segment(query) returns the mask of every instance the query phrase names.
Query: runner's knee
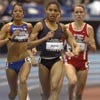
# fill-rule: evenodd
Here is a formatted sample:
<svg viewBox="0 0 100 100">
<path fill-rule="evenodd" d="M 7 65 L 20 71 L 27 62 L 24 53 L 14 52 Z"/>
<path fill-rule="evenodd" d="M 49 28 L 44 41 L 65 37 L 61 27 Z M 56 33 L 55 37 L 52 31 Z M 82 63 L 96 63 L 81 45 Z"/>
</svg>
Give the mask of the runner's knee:
<svg viewBox="0 0 100 100">
<path fill-rule="evenodd" d="M 77 83 L 77 79 L 72 79 L 69 83 L 69 85 L 73 86 L 74 85 Z"/>
<path fill-rule="evenodd" d="M 26 78 L 22 77 L 20 80 L 20 84 L 26 84 Z"/>
<path fill-rule="evenodd" d="M 51 91 L 55 91 L 56 93 L 57 89 L 57 84 L 55 83 L 56 84 L 52 84 L 51 87 Z"/>
</svg>

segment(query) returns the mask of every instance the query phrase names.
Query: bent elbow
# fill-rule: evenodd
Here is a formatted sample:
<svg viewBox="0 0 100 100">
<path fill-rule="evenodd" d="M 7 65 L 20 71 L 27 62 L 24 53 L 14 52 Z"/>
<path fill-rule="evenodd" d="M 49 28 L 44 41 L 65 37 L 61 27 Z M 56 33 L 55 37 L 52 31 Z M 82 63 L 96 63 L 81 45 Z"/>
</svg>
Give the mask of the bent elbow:
<svg viewBox="0 0 100 100">
<path fill-rule="evenodd" d="M 92 47 L 92 51 L 95 52 L 97 52 L 95 51 L 97 50 L 95 46 L 93 49 Z"/>
</svg>

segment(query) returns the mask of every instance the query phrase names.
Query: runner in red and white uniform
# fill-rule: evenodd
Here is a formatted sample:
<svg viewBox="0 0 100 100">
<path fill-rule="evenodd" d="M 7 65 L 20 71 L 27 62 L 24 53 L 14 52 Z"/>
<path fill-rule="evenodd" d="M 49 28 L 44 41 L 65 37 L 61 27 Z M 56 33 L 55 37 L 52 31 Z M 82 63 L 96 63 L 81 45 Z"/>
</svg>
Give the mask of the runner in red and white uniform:
<svg viewBox="0 0 100 100">
<path fill-rule="evenodd" d="M 80 45 L 81 51 L 79 55 L 77 57 L 73 55 L 70 51 L 71 50 L 70 46 L 67 46 L 68 50 L 68 52 L 66 52 L 67 56 L 66 55 L 67 61 L 66 63 L 65 61 L 65 71 L 67 78 L 68 76 L 69 84 L 69 100 L 73 100 L 73 93 L 75 92 L 75 96 L 75 100 L 82 100 L 82 96 L 84 88 L 85 87 L 88 73 L 88 68 L 89 70 L 88 63 L 88 48 L 95 52 L 96 51 L 96 47 L 94 37 L 94 31 L 92 26 L 88 24 L 83 21 L 85 14 L 85 9 L 83 5 L 76 5 L 73 10 L 74 21 L 70 23 L 65 25 L 67 29 L 71 32 L 73 36 L 76 40 L 79 45 Z M 76 87 L 76 92 L 75 90 L 74 92 L 75 85 Z"/>
</svg>

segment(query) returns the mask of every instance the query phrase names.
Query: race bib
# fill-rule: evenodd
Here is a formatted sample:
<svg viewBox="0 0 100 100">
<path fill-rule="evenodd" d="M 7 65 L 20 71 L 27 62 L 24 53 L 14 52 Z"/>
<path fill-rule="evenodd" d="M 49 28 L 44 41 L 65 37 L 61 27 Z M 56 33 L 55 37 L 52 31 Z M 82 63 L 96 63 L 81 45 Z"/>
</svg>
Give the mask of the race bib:
<svg viewBox="0 0 100 100">
<path fill-rule="evenodd" d="M 22 31 L 18 34 L 20 35 L 18 35 L 13 39 L 17 42 L 24 42 L 28 40 L 28 38 L 29 34 L 23 31 Z"/>
<path fill-rule="evenodd" d="M 53 51 L 59 51 L 63 50 L 64 46 L 63 48 L 63 42 L 46 42 L 46 50 Z"/>
<path fill-rule="evenodd" d="M 86 47 L 85 43 L 78 43 L 79 47 L 80 45 L 81 51 L 83 51 L 87 48 Z"/>
</svg>

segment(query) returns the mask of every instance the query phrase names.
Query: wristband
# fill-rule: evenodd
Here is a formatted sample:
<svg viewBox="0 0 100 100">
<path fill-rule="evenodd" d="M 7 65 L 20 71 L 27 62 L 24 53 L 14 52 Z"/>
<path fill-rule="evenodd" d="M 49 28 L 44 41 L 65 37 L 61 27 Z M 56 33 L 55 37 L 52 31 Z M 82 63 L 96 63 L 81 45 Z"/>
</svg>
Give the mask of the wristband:
<svg viewBox="0 0 100 100">
<path fill-rule="evenodd" d="M 12 41 L 11 37 L 7 38 L 10 40 L 8 41 Z"/>
</svg>

